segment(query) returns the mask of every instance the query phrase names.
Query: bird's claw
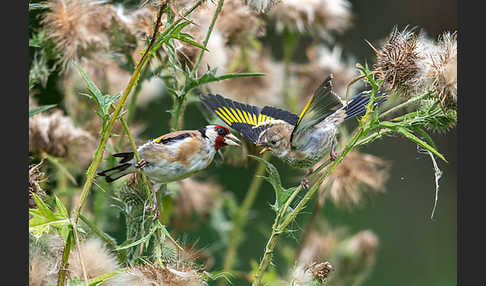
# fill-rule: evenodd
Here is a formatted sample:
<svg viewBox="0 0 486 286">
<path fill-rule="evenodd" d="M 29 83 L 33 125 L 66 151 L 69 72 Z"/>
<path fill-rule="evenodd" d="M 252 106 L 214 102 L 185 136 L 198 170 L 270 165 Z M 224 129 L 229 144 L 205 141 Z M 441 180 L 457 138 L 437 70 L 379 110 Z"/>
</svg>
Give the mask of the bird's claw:
<svg viewBox="0 0 486 286">
<path fill-rule="evenodd" d="M 330 159 L 331 161 L 335 161 L 336 160 L 338 156 L 334 149 L 331 149 L 330 155 Z"/>
<path fill-rule="evenodd" d="M 154 215 L 153 219 L 154 221 L 158 219 L 159 215 L 159 213 L 158 208 L 156 203 L 155 202 L 153 207 L 152 208 L 153 213 L 154 211 Z"/>
<path fill-rule="evenodd" d="M 303 189 L 305 190 L 309 188 L 309 178 L 308 180 L 307 176 L 304 176 L 301 180 L 300 184 Z"/>
<path fill-rule="evenodd" d="M 140 160 L 140 161 L 135 164 L 135 168 L 140 169 L 145 168 L 147 164 L 147 162 L 143 159 Z"/>
</svg>

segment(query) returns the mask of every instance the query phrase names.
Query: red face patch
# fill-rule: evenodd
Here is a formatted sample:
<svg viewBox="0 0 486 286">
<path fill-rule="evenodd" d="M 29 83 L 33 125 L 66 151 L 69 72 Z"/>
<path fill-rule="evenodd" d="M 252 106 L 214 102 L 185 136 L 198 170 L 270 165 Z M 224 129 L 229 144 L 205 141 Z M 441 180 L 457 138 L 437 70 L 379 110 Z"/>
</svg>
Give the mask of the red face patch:
<svg viewBox="0 0 486 286">
<path fill-rule="evenodd" d="M 215 150 L 218 151 L 218 150 L 226 145 L 224 142 L 224 137 L 218 135 L 216 138 L 214 146 Z"/>
</svg>

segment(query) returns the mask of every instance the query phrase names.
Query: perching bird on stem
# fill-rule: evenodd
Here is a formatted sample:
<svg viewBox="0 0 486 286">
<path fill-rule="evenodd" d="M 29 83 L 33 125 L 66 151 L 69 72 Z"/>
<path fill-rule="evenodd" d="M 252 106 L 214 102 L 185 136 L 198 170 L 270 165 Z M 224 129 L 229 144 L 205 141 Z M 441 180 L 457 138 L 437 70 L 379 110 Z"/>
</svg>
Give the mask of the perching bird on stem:
<svg viewBox="0 0 486 286">
<path fill-rule="evenodd" d="M 111 182 L 128 174 L 138 172 L 143 169 L 148 178 L 156 182 L 158 186 L 171 182 L 181 180 L 190 176 L 208 167 L 213 160 L 216 153 L 223 147 L 228 145 L 239 146 L 239 140 L 233 135 L 232 135 L 227 127 L 218 125 L 209 125 L 197 130 L 187 130 L 177 131 L 166 134 L 146 143 L 138 148 L 137 151 L 141 160 L 137 162 L 133 152 L 128 152 L 113 154 L 112 156 L 122 158 L 118 166 L 99 172 L 98 175 L 103 176 L 107 182 Z M 157 214 L 157 208 L 155 192 L 153 192 L 154 200 L 154 210 Z"/>
</svg>

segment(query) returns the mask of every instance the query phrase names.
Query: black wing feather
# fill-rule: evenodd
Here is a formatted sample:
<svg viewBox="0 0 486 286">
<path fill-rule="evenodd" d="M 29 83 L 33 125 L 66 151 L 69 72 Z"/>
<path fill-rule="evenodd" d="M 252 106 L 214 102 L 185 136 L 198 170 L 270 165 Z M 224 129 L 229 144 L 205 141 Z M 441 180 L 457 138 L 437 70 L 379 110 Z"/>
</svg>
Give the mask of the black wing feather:
<svg viewBox="0 0 486 286">
<path fill-rule="evenodd" d="M 206 95 L 201 95 L 200 98 L 204 105 L 218 116 L 223 121 L 229 126 L 237 131 L 249 141 L 255 144 L 256 143 L 261 132 L 271 126 L 270 124 L 263 125 L 259 125 L 264 119 L 263 118 L 271 120 L 276 119 L 283 120 L 295 125 L 298 119 L 297 115 L 274 107 L 266 106 L 262 109 L 252 105 L 241 103 L 219 95 L 208 94 Z"/>
</svg>

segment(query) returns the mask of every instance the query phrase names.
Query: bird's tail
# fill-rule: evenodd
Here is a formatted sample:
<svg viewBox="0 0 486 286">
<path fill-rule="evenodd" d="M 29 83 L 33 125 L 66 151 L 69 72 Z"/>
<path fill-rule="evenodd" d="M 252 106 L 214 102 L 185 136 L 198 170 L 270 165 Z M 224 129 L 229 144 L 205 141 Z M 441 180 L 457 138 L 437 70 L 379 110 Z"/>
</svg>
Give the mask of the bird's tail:
<svg viewBox="0 0 486 286">
<path fill-rule="evenodd" d="M 349 103 L 342 109 L 345 110 L 345 116 L 344 120 L 347 120 L 363 113 L 366 111 L 366 106 L 369 102 L 370 98 L 366 95 L 372 91 L 364 91 L 353 97 Z M 386 95 L 384 91 L 378 91 L 375 97 L 380 97 L 376 101 L 374 106 L 375 108 L 379 105 L 387 100 Z"/>
<path fill-rule="evenodd" d="M 133 162 L 128 162 L 133 159 L 135 153 L 131 152 L 124 152 L 126 153 L 121 153 L 113 154 L 114 157 L 120 157 L 124 158 L 120 161 L 120 165 L 114 167 L 106 170 L 104 170 L 98 173 L 98 175 L 105 177 L 106 182 L 112 182 L 118 179 L 119 178 L 136 171 Z"/>
</svg>

